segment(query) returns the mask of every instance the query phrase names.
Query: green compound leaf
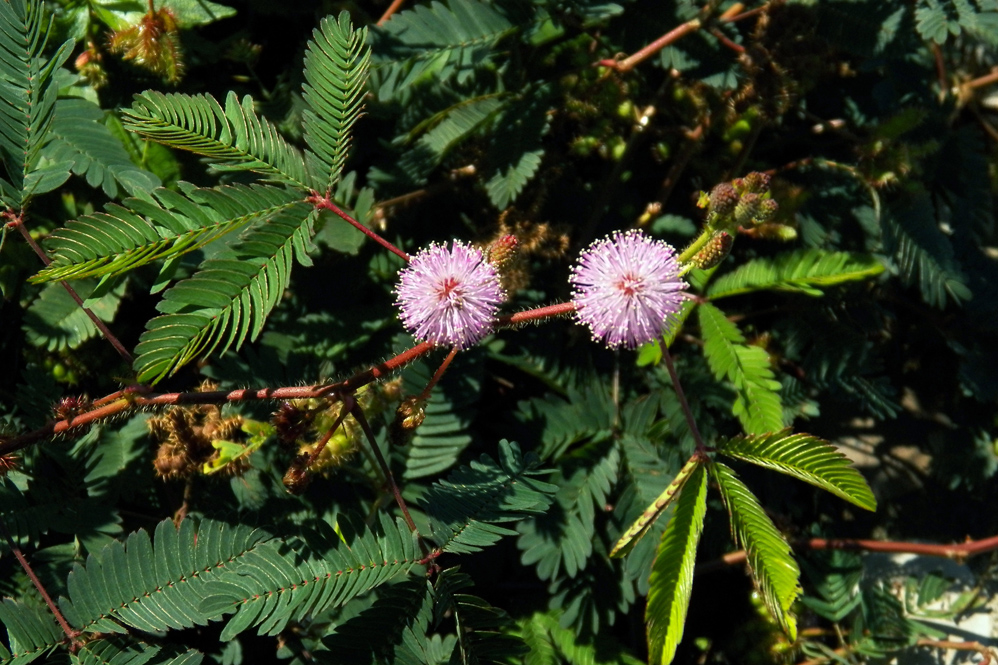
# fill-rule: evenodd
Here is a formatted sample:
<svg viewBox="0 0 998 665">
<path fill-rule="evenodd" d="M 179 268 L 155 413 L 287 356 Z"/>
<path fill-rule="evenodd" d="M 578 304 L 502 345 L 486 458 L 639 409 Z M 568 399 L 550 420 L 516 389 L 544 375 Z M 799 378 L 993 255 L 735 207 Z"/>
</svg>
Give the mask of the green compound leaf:
<svg viewBox="0 0 998 665">
<path fill-rule="evenodd" d="M 762 434 L 783 429 L 783 407 L 779 395 L 780 383 L 775 380 L 768 355 L 765 350 L 757 346 L 747 345 L 744 337 L 735 324 L 728 320 L 720 310 L 710 303 L 702 303 L 697 309 L 704 341 L 704 354 L 716 378 L 725 377 L 735 385 L 738 392 L 731 411 L 741 422 L 746 431 L 753 434 Z"/>
<path fill-rule="evenodd" d="M 262 331 L 266 318 L 281 299 L 289 283 L 294 259 L 304 265 L 311 265 L 307 252 L 314 213 L 308 204 L 298 203 L 269 219 L 242 239 L 236 254 L 206 260 L 194 276 L 173 286 L 156 307 L 165 314 L 151 319 L 135 350 L 138 356 L 133 364 L 140 381 L 155 383 L 200 355 L 207 356 L 217 350 L 220 355 L 233 346 L 238 349 L 247 339 L 255 339 Z"/>
<path fill-rule="evenodd" d="M 455 76 L 458 83 L 466 83 L 476 69 L 486 66 L 495 54 L 493 48 L 499 40 L 516 28 L 508 19 L 498 12 L 492 4 L 475 0 L 451 0 L 447 5 L 437 2 L 398 13 L 382 27 L 372 31 L 371 38 L 374 49 L 378 96 L 381 101 L 387 101 L 417 81 L 432 79 L 440 84 Z"/>
<path fill-rule="evenodd" d="M 549 120 L 547 112 L 552 102 L 552 95 L 549 86 L 542 86 L 529 90 L 505 107 L 497 120 L 495 130 L 490 141 L 485 187 L 491 201 L 499 210 L 503 210 L 516 201 L 517 197 L 539 170 L 544 152 L 542 137 L 546 133 Z"/>
<path fill-rule="evenodd" d="M 166 647 L 139 641 L 128 641 L 122 638 L 111 638 L 94 640 L 83 645 L 77 653 L 71 654 L 72 664 L 77 665 L 144 665 L 151 663 L 158 665 L 199 665 L 203 659 L 203 654 L 193 649 L 185 650 L 171 645 Z"/>
<path fill-rule="evenodd" d="M 758 436 L 748 435 L 734 437 L 718 444 L 717 449 L 722 454 L 780 472 L 794 477 L 826 490 L 860 507 L 872 511 L 876 510 L 877 503 L 868 484 L 847 458 L 834 446 L 828 442 L 808 434 L 791 434 L 789 428 L 779 432 Z"/>
<path fill-rule="evenodd" d="M 278 635 L 292 621 L 299 622 L 328 608 L 342 605 L 355 597 L 408 572 L 421 556 L 416 534 L 400 519 L 393 520 L 382 512 L 379 521 L 373 528 L 342 519 L 335 530 L 327 525 L 310 535 L 307 542 L 269 542 L 256 549 L 236 568 L 210 583 L 198 610 L 214 619 L 231 612 L 236 612 L 221 633 L 221 641 L 228 641 L 244 630 L 257 625 L 259 635 Z"/>
<path fill-rule="evenodd" d="M 228 92 L 224 108 L 210 95 L 165 94 L 155 91 L 147 91 L 135 97 L 132 108 L 122 110 L 124 127 L 143 137 L 171 147 L 192 152 L 207 158 L 215 171 L 250 171 L 262 175 L 265 179 L 306 189 L 309 182 L 302 153 L 287 142 L 272 123 L 257 114 L 252 99 L 247 96 L 240 101 L 235 92 Z"/>
<path fill-rule="evenodd" d="M 426 512 L 430 519 L 432 535 L 443 551 L 458 553 L 476 552 L 497 542 L 500 538 L 518 533 L 499 524 L 519 522 L 529 515 L 540 513 L 551 503 L 552 496 L 559 488 L 534 477 L 547 472 L 532 469 L 538 462 L 536 455 L 522 456 L 518 444 L 502 441 L 499 446 L 499 463 L 484 455 L 469 467 L 462 467 L 450 474 L 447 480 L 434 483 L 424 498 Z"/>
<path fill-rule="evenodd" d="M 610 557 L 623 557 L 627 555 L 672 502 L 682 489 L 692 473 L 701 465 L 701 461 L 693 456 L 683 467 L 674 479 L 662 493 L 644 512 L 619 539 L 609 554 Z"/>
<path fill-rule="evenodd" d="M 25 664 L 44 656 L 67 638 L 57 623 L 52 613 L 43 605 L 36 604 L 31 606 L 9 598 L 2 598 L 0 602 L 0 626 L 6 628 L 7 641 L 10 647 L 8 652 L 4 645 L 4 641 L 0 639 L 0 662 L 9 663 Z"/>
<path fill-rule="evenodd" d="M 762 290 L 773 290 L 798 292 L 813 296 L 822 296 L 821 288 L 863 279 L 883 272 L 884 267 L 874 256 L 849 252 L 829 252 L 818 249 L 805 249 L 786 253 L 774 258 L 755 259 L 716 279 L 706 293 L 712 300 Z"/>
<path fill-rule="evenodd" d="M 696 552 L 706 512 L 707 475 L 702 465 L 698 465 L 690 476 L 677 501 L 674 513 L 662 536 L 651 575 L 645 618 L 649 652 L 649 662 L 658 665 L 667 665 L 672 662 L 677 648 L 682 639 L 691 593 Z"/>
<path fill-rule="evenodd" d="M 109 198 L 117 198 L 120 187 L 133 196 L 153 190 L 162 184 L 159 178 L 150 172 L 135 165 L 124 145 L 102 122 L 106 113 L 95 104 L 82 98 L 60 99 L 56 104 L 52 122 L 42 154 L 46 160 L 57 163 L 67 163 L 74 174 L 84 177 L 91 187 L 100 187 Z M 38 195 L 43 191 L 40 185 L 34 191 Z"/>
<path fill-rule="evenodd" d="M 795 641 L 797 632 L 796 619 L 791 612 L 792 605 L 801 594 L 800 580 L 800 570 L 794 558 L 789 544 L 780 533 L 750 490 L 739 479 L 731 468 L 715 460 L 710 466 L 711 474 L 718 486 L 729 513 L 734 540 L 745 549 L 753 579 L 761 592 L 766 606 L 791 641 Z"/>
<path fill-rule="evenodd" d="M 340 177 L 350 146 L 350 131 L 360 115 L 370 58 L 370 49 L 364 45 L 368 34 L 365 28 L 355 31 L 351 25 L 348 12 L 343 11 L 337 20 L 327 16 L 314 31 L 305 56 L 303 98 L 307 106 L 303 116 L 304 137 L 309 149 L 306 159 L 312 174 L 312 186 L 322 193 L 330 190 Z"/>
<path fill-rule="evenodd" d="M 459 145 L 488 127 L 502 110 L 507 102 L 495 93 L 462 100 L 433 115 L 407 134 L 407 140 L 415 142 L 413 146 L 400 157 L 399 166 L 413 183 L 423 183 L 431 171 L 443 161 L 445 157 Z"/>
<path fill-rule="evenodd" d="M 949 297 L 957 303 L 971 299 L 973 294 L 967 284 L 968 279 L 956 257 L 951 239 L 939 229 L 933 202 L 926 194 L 918 194 L 912 200 L 889 208 L 882 221 L 883 244 L 886 252 L 893 255 L 902 278 L 906 284 L 918 283 L 924 301 L 928 304 L 943 309 Z"/>
<path fill-rule="evenodd" d="M 34 346 L 52 351 L 63 351 L 77 348 L 98 333 L 97 328 L 84 310 L 69 294 L 62 284 L 49 284 L 42 291 L 40 295 L 30 306 L 25 313 L 24 326 L 27 341 Z M 90 308 L 103 322 L 111 322 L 114 318 L 124 291 L 122 284 L 111 293 L 107 293 Z M 94 283 L 84 283 L 77 285 L 76 292 L 85 300 L 93 289 Z"/>
<path fill-rule="evenodd" d="M 87 559 L 85 566 L 75 565 L 67 580 L 68 598 L 60 599 L 60 607 L 69 622 L 76 628 L 87 632 L 124 633 L 127 627 L 150 632 L 186 628 L 207 624 L 209 618 L 197 608 L 204 593 L 206 581 L 233 567 L 270 536 L 266 533 L 244 526 L 233 526 L 211 520 L 197 521 L 188 518 L 177 530 L 170 518 L 158 524 L 153 540 L 145 530 L 132 533 L 125 543 L 114 541 Z"/>
<path fill-rule="evenodd" d="M 300 205 L 301 196 L 297 192 L 272 187 L 236 185 L 202 189 L 187 185 L 183 193 L 163 188 L 155 190 L 149 198 L 128 198 L 121 205 L 109 204 L 103 213 L 95 213 L 70 222 L 50 235 L 45 244 L 53 255 L 52 263 L 30 279 L 34 282 L 41 282 L 120 274 L 157 260 L 171 259 L 199 248 L 260 218 L 278 214 Z"/>
<path fill-rule="evenodd" d="M 44 3 L 24 0 L 8 0 L 0 3 L 0 109 L 0 155 L 8 180 L 0 180 L 0 197 L 9 208 L 21 209 L 36 190 L 45 191 L 64 182 L 68 176 L 70 164 L 64 161 L 38 170 L 39 151 L 49 138 L 48 131 L 51 124 L 58 91 L 52 75 L 71 54 L 74 42 L 69 39 L 57 48 L 50 59 L 43 58 L 52 20 L 44 18 Z"/>
</svg>

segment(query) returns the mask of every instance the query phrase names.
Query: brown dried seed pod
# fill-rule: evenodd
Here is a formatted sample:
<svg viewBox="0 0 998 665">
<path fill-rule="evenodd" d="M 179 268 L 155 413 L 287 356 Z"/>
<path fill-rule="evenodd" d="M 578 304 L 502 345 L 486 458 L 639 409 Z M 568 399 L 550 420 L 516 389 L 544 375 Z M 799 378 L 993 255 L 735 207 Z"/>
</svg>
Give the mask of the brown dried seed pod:
<svg viewBox="0 0 998 665">
<path fill-rule="evenodd" d="M 307 454 L 296 458 L 292 463 L 285 474 L 282 481 L 287 491 L 294 495 L 300 495 L 305 491 L 311 482 L 312 477 L 305 465 L 307 464 L 308 458 Z"/>
</svg>

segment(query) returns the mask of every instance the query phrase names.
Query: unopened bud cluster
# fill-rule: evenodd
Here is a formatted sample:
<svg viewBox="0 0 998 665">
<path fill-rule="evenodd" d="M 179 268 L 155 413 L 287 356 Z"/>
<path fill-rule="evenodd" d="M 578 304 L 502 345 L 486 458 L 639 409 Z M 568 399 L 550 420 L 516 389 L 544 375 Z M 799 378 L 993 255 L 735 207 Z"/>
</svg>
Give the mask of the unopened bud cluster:
<svg viewBox="0 0 998 665">
<path fill-rule="evenodd" d="M 752 172 L 742 178 L 716 185 L 709 194 L 702 192 L 697 205 L 708 209 L 707 226 L 716 230 L 744 228 L 749 228 L 767 222 L 772 219 L 778 209 L 778 204 L 770 198 L 770 175 L 758 172 Z"/>
</svg>

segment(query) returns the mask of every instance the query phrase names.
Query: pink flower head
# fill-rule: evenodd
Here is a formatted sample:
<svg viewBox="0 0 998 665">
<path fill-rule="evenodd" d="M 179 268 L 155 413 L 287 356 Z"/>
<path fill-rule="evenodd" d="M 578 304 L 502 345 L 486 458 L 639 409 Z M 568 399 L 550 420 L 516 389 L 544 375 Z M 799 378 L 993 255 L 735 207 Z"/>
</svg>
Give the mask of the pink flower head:
<svg viewBox="0 0 998 665">
<path fill-rule="evenodd" d="M 632 348 L 657 338 L 666 326 L 672 323 L 685 297 L 686 283 L 678 277 L 679 269 L 674 248 L 665 242 L 653 239 L 639 231 L 619 232 L 595 242 L 582 253 L 570 276 L 574 291 L 572 300 L 575 305 L 577 319 L 591 329 L 594 339 L 602 340 L 611 349 L 621 345 Z"/>
<path fill-rule="evenodd" d="M 417 339 L 428 341 L 436 345 L 467 348 L 492 332 L 504 294 L 495 268 L 485 260 L 481 251 L 459 241 L 453 241 L 449 250 L 446 245 L 433 244 L 412 256 L 408 266 L 402 270 L 395 290 L 402 323 Z"/>
</svg>

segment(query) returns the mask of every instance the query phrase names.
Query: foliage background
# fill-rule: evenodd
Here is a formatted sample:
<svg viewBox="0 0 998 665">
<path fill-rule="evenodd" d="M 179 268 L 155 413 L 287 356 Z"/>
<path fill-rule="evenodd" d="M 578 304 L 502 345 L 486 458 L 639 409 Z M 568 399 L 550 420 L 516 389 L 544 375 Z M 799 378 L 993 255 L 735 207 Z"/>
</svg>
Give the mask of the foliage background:
<svg viewBox="0 0 998 665">
<path fill-rule="evenodd" d="M 764 367 L 743 384 L 717 379 L 705 354 L 704 311 L 687 322 L 672 348 L 701 430 L 710 441 L 763 423 L 790 423 L 853 451 L 879 499 L 879 511 L 863 515 L 830 494 L 742 465 L 738 470 L 789 539 L 820 537 L 956 542 L 995 535 L 997 281 L 994 217 L 998 117 L 992 75 L 998 65 L 998 7 L 987 0 L 851 1 L 746 3 L 744 20 L 712 23 L 676 41 L 626 73 L 594 64 L 633 52 L 688 20 L 731 10 L 730 3 L 564 0 L 409 3 L 381 30 L 371 28 L 372 75 L 337 200 L 407 251 L 451 237 L 484 242 L 501 232 L 517 232 L 524 251 L 509 275 L 510 312 L 567 298 L 567 270 L 580 248 L 611 230 L 638 226 L 681 247 L 694 236 L 704 213 L 695 206 L 700 191 L 753 170 L 772 172 L 778 219 L 741 235 L 705 291 Z M 625 662 L 646 657 L 642 607 L 656 541 L 666 520 L 623 562 L 606 557 L 616 538 L 677 472 L 693 447 L 665 371 L 652 348 L 637 354 L 602 350 L 567 320 L 503 332 L 460 357 L 441 383 L 412 446 L 390 450 L 408 500 L 425 507 L 435 482 L 484 454 L 499 460 L 503 438 L 534 454 L 557 490 L 548 509 L 541 500 L 512 524 L 515 531 L 482 551 L 443 554 L 441 566 L 460 565 L 479 599 L 507 612 L 528 662 Z M 73 56 L 52 76 L 61 99 L 82 98 L 100 107 L 61 105 L 41 152 L 42 165 L 72 162 L 73 177 L 30 203 L 27 226 L 39 240 L 72 220 L 158 181 L 167 187 L 248 184 L 254 176 L 211 168 L 190 153 L 169 150 L 124 131 L 135 94 L 148 90 L 251 98 L 291 145 L 302 146 L 302 57 L 319 19 L 346 9 L 357 27 L 374 24 L 386 6 L 375 2 L 173 2 L 182 72 L 175 83 L 109 52 L 108 32 L 136 24 L 145 6 L 58 0 L 47 54 L 69 39 Z M 107 544 L 183 511 L 192 516 L 272 529 L 282 537 L 340 514 L 373 515 L 387 506 L 363 454 L 334 459 L 302 496 L 287 496 L 279 481 L 294 456 L 269 439 L 239 476 L 199 475 L 180 481 L 155 477 L 156 448 L 142 414 L 25 450 L 21 469 L 5 482 L 0 512 L 53 595 L 66 594 L 68 571 Z M 316 220 L 311 265 L 300 265 L 258 338 L 227 354 L 187 365 L 157 388 L 188 391 L 207 377 L 224 389 L 302 384 L 345 377 L 408 346 L 395 317 L 391 288 L 401 263 L 325 212 Z M 876 576 L 858 555 L 804 554 L 803 644 L 792 650 L 751 596 L 751 584 L 740 567 L 696 576 L 690 619 L 676 662 L 754 662 L 887 656 L 933 634 L 887 591 L 901 583 L 921 592 L 921 605 L 960 585 L 943 575 Z M 63 396 L 111 394 L 134 375 L 56 285 L 28 282 L 41 267 L 28 245 L 10 234 L 1 252 L 0 414 L 13 434 L 43 425 Z M 192 648 L 225 663 L 295 660 L 340 645 L 344 623 L 373 605 L 374 635 L 386 634 L 392 606 L 416 617 L 410 580 L 260 635 L 252 629 L 219 646 L 220 623 L 172 631 L 152 641 L 166 650 Z M 131 270 L 93 309 L 132 350 L 156 311 L 159 266 Z M 831 286 L 789 278 L 811 251 L 870 254 L 885 271 Z M 733 548 L 717 498 L 710 505 L 699 557 L 708 562 Z M 40 601 L 4 545 L 0 591 L 34 608 Z M 106 125 L 122 154 L 116 161 L 74 138 L 83 120 Z M 397 395 L 380 393 L 364 406 L 382 438 Z M 439 361 L 436 356 L 401 373 L 405 393 L 419 392 Z M 455 630 L 446 616 L 420 662 L 434 662 Z M 209 245 L 175 263 L 176 280 L 224 248 Z M 103 59 L 83 77 L 72 68 L 90 39 Z M 989 553 L 970 562 L 980 589 L 992 583 L 994 559 Z M 228 407 L 224 413 L 267 422 L 274 404 Z M 739 395 L 758 409 L 740 420 L 731 409 Z M 724 279 L 753 260 L 761 275 Z M 97 283 L 77 282 L 84 298 Z"/>
</svg>

